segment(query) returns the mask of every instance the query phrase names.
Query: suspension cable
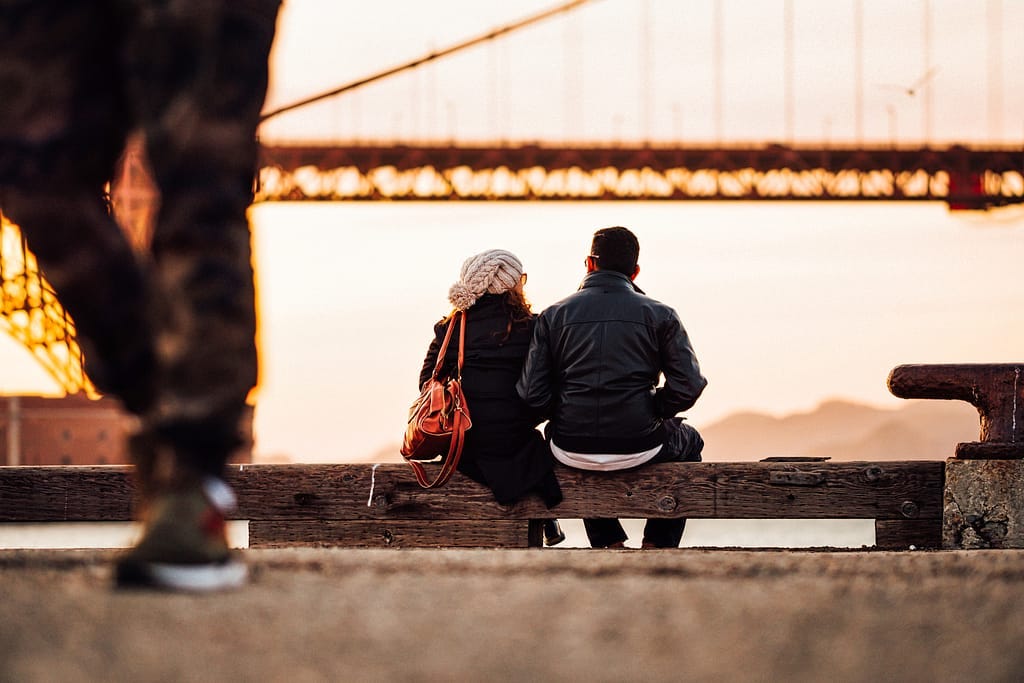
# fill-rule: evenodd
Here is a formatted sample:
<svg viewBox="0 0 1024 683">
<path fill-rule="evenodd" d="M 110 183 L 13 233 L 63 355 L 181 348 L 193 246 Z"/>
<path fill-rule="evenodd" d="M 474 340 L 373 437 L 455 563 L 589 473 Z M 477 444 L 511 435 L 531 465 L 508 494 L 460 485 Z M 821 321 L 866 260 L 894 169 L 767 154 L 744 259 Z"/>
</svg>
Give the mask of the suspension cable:
<svg viewBox="0 0 1024 683">
<path fill-rule="evenodd" d="M 520 29 L 562 13 L 574 10 L 592 0 L 571 0 L 555 7 L 491 31 L 485 34 L 462 42 L 439 51 L 434 51 L 422 57 L 336 88 L 275 109 L 261 115 L 260 122 L 264 122 L 283 113 L 317 102 L 363 86 L 376 81 L 419 66 Z"/>
</svg>

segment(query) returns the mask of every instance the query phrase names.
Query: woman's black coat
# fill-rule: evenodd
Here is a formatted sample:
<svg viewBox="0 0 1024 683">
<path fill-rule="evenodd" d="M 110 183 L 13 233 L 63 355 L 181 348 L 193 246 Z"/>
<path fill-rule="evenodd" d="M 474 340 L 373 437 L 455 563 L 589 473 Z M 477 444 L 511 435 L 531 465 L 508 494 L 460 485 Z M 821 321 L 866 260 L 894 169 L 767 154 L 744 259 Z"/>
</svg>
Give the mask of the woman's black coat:
<svg viewBox="0 0 1024 683">
<path fill-rule="evenodd" d="M 503 295 L 485 294 L 468 310 L 463 373 L 463 389 L 468 403 L 472 426 L 467 433 L 459 471 L 490 488 L 500 504 L 510 504 L 532 492 L 537 492 L 549 507 L 561 501 L 561 492 L 553 473 L 553 458 L 547 444 L 536 427 L 540 420 L 518 396 L 515 387 L 528 351 L 534 324 L 534 318 L 514 324 L 509 334 L 509 315 L 506 310 Z M 430 378 L 447 328 L 447 321 L 437 324 L 420 373 L 420 388 Z M 459 327 L 457 323 L 446 353 L 441 376 L 452 374 L 457 365 Z"/>
</svg>

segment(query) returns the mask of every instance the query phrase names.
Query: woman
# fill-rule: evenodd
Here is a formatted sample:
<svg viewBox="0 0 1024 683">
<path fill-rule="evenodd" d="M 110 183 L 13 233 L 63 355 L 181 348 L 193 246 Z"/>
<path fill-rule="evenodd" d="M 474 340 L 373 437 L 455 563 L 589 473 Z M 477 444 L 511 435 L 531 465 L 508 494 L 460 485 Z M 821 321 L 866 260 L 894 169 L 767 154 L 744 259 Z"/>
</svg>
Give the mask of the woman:
<svg viewBox="0 0 1024 683">
<path fill-rule="evenodd" d="M 451 316 L 456 311 L 466 311 L 466 336 L 462 383 L 472 421 L 458 468 L 460 472 L 491 489 L 499 503 L 508 505 L 531 493 L 537 493 L 549 508 L 562 501 L 562 493 L 553 472 L 553 456 L 536 427 L 540 420 L 520 399 L 515 389 L 531 340 L 535 318 L 522 290 L 527 278 L 520 260 L 507 250 L 492 249 L 471 257 L 463 263 L 459 280 L 450 288 L 449 299 L 455 311 L 434 326 L 434 335 L 420 373 L 420 388 L 429 380 Z M 457 366 L 459 329 L 455 328 L 441 373 L 449 376 Z M 546 543 L 551 545 L 560 541 L 561 533 L 552 519 L 545 526 Z"/>
</svg>

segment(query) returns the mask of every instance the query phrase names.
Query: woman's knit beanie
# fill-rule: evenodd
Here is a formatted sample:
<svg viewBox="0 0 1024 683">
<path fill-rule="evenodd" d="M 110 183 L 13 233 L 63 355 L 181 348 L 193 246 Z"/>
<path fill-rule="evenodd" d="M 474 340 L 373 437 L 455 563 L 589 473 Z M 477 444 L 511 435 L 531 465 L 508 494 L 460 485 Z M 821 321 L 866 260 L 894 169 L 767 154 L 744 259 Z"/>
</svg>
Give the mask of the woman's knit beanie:
<svg viewBox="0 0 1024 683">
<path fill-rule="evenodd" d="M 513 253 L 499 249 L 492 249 L 470 257 L 462 265 L 459 281 L 452 285 L 449 291 L 449 299 L 456 310 L 467 310 L 485 293 L 501 294 L 512 289 L 520 282 L 523 271 L 523 264 Z"/>
</svg>

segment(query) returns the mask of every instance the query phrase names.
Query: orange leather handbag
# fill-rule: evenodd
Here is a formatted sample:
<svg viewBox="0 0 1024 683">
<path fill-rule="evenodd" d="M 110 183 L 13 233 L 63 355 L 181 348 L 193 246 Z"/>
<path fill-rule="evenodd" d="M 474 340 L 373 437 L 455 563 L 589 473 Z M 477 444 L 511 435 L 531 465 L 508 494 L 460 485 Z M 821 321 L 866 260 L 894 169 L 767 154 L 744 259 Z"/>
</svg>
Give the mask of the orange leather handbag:
<svg viewBox="0 0 1024 683">
<path fill-rule="evenodd" d="M 425 489 L 440 486 L 448 481 L 456 469 L 463 450 L 466 432 L 471 426 L 469 409 L 461 386 L 466 326 L 466 313 L 458 310 L 450 320 L 432 375 L 411 407 L 401 453 L 412 468 L 419 484 Z M 459 350 L 456 374 L 452 377 L 441 379 L 440 375 L 456 320 L 460 321 Z M 421 462 L 433 461 L 440 457 L 441 470 L 431 482 Z"/>
</svg>

